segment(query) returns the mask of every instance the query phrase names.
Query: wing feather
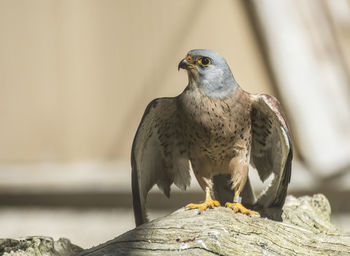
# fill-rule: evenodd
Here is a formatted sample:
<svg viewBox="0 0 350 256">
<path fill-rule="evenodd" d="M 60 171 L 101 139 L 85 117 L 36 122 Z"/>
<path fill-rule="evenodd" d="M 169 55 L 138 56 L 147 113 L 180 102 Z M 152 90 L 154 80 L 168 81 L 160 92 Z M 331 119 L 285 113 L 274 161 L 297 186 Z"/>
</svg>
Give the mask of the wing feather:
<svg viewBox="0 0 350 256">
<path fill-rule="evenodd" d="M 252 121 L 252 137 L 251 164 L 257 169 L 261 180 L 264 181 L 272 174 L 273 178 L 270 184 L 258 197 L 257 204 L 264 208 L 277 209 L 281 210 L 285 201 L 288 186 L 291 176 L 291 165 L 293 154 L 292 144 L 285 118 L 278 102 L 274 97 L 267 95 L 262 94 L 258 95 L 251 95 L 252 103 L 251 117 Z"/>
<path fill-rule="evenodd" d="M 189 161 L 182 141 L 181 128 L 179 125 L 176 98 L 158 98 L 149 103 L 142 118 L 134 139 L 131 153 L 132 179 L 133 202 L 135 221 L 137 226 L 142 224 L 147 221 L 145 206 L 148 192 L 155 184 L 169 197 L 171 184 L 175 183 L 179 188 L 184 189 L 190 184 Z"/>
</svg>

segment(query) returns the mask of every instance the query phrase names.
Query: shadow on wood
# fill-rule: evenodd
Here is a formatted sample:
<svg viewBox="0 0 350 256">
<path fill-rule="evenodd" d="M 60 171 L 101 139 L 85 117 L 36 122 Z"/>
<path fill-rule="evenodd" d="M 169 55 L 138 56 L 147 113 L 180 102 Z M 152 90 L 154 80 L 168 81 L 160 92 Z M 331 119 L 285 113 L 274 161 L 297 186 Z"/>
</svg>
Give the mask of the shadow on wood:
<svg viewBox="0 0 350 256">
<path fill-rule="evenodd" d="M 77 255 L 82 256 L 143 255 L 268 255 L 350 255 L 350 235 L 345 235 L 330 223 L 330 217 L 331 211 L 329 203 L 325 196 L 318 194 L 311 197 L 306 196 L 298 198 L 288 196 L 284 207 L 283 222 L 272 221 L 264 218 L 246 216 L 241 214 L 234 214 L 232 210 L 222 207 L 205 211 L 180 209 L 171 214 L 140 226 L 112 240 L 93 248 L 83 251 Z"/>
</svg>

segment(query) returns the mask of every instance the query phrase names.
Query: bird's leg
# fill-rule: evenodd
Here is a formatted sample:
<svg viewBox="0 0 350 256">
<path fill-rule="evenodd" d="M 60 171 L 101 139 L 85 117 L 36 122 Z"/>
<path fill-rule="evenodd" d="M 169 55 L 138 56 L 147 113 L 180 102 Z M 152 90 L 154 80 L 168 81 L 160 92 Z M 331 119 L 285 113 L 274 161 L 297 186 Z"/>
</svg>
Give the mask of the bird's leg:
<svg viewBox="0 0 350 256">
<path fill-rule="evenodd" d="M 199 204 L 192 204 L 194 203 L 189 204 L 184 208 L 189 209 L 197 208 L 200 209 L 205 210 L 208 208 L 212 208 L 220 206 L 220 203 L 217 201 L 212 199 L 211 193 L 212 189 L 212 183 L 211 179 L 204 177 L 198 173 L 197 169 L 195 164 L 194 173 L 196 178 L 198 182 L 201 187 L 206 193 L 206 197 L 204 202 Z M 206 165 L 202 166 L 200 166 L 204 171 L 207 166 L 208 165 Z"/>
<path fill-rule="evenodd" d="M 260 216 L 259 213 L 248 209 L 242 205 L 241 200 L 242 202 L 242 197 L 240 197 L 240 194 L 244 187 L 247 180 L 248 176 L 249 165 L 243 161 L 242 160 L 241 158 L 234 158 L 230 161 L 229 168 L 231 169 L 234 194 L 234 196 L 233 203 L 226 202 L 225 207 L 231 208 L 235 213 L 240 212 L 247 215 L 255 215 Z"/>
<path fill-rule="evenodd" d="M 192 204 L 194 203 L 189 204 L 184 208 L 189 209 L 197 208 L 202 210 L 206 210 L 208 208 L 212 208 L 220 206 L 220 203 L 217 201 L 212 199 L 209 187 L 206 187 L 206 198 L 204 202 L 199 204 Z"/>
<path fill-rule="evenodd" d="M 230 208 L 235 212 L 235 213 L 240 212 L 247 215 L 254 215 L 259 216 L 261 215 L 257 212 L 250 210 L 243 206 L 241 202 L 242 198 L 242 197 L 239 196 L 239 193 L 235 192 L 235 194 L 234 198 L 233 203 L 226 202 L 225 207 Z"/>
</svg>

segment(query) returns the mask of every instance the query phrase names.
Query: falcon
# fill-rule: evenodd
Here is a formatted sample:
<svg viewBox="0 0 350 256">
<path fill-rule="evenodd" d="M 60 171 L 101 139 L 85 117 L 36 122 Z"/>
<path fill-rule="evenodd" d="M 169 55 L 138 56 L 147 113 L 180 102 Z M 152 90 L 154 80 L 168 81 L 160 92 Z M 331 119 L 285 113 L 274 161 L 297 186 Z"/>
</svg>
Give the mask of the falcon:
<svg viewBox="0 0 350 256">
<path fill-rule="evenodd" d="M 205 193 L 205 202 L 197 204 L 190 203 L 184 208 L 204 210 L 222 205 L 242 214 L 264 216 L 276 220 L 281 220 L 282 208 L 284 204 L 291 175 L 292 145 L 287 125 L 279 103 L 274 97 L 264 94 L 251 94 L 243 90 L 235 80 L 229 67 L 224 58 L 214 51 L 203 49 L 190 50 L 187 55 L 178 65 L 178 69 L 186 69 L 188 76 L 188 85 L 180 95 L 173 97 L 157 98 L 149 103 L 143 115 L 133 142 L 131 156 L 133 205 L 136 227 L 147 222 L 146 203 L 148 193 L 155 183 L 166 196 L 170 197 L 170 188 L 173 183 L 184 191 L 190 184 L 190 170 L 192 169 L 199 184 Z M 272 176 L 271 182 L 267 188 L 256 197 L 249 180 L 248 173 L 250 165 L 256 169 L 260 178 L 263 182 Z"/>
</svg>

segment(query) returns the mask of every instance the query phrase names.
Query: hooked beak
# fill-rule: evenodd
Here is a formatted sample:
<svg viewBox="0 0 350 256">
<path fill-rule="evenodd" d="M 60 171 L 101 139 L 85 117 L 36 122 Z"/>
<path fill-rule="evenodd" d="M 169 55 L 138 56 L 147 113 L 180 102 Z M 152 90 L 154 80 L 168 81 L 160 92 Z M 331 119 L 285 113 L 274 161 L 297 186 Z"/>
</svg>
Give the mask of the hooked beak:
<svg viewBox="0 0 350 256">
<path fill-rule="evenodd" d="M 178 65 L 178 71 L 181 69 L 187 69 L 187 68 L 189 64 L 186 59 L 182 59 Z"/>
</svg>

